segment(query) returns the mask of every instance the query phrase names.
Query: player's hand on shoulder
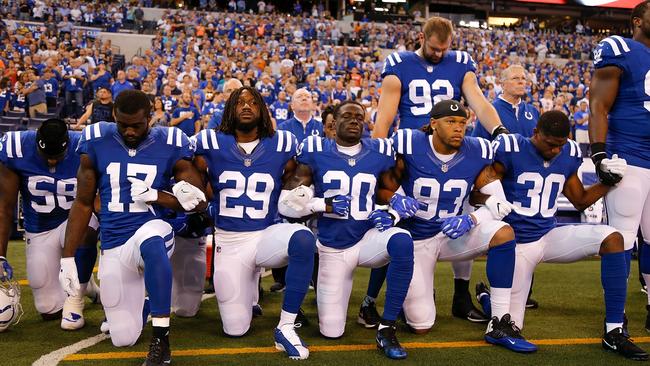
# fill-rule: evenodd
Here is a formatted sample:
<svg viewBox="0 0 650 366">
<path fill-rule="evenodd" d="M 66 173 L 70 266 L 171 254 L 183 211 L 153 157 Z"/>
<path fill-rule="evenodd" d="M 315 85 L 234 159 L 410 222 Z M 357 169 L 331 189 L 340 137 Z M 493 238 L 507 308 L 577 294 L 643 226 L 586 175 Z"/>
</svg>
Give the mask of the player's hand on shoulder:
<svg viewBox="0 0 650 366">
<path fill-rule="evenodd" d="M 4 281 L 11 280 L 13 277 L 13 270 L 7 259 L 3 256 L 0 256 L 0 281 Z"/>
<path fill-rule="evenodd" d="M 491 134 L 492 139 L 495 139 L 498 135 L 503 134 L 510 134 L 510 131 L 503 125 L 498 125 L 498 126 L 494 128 Z"/>
<path fill-rule="evenodd" d="M 369 214 L 368 219 L 372 221 L 374 227 L 381 232 L 393 227 L 395 221 L 395 217 L 385 210 L 381 209 L 376 209 Z"/>
<path fill-rule="evenodd" d="M 619 158 L 617 154 L 613 154 L 612 158 L 606 158 L 601 161 L 600 168 L 602 171 L 618 176 L 622 179 L 625 174 L 627 167 L 627 163 L 625 159 Z"/>
<path fill-rule="evenodd" d="M 312 188 L 302 185 L 301 185 L 289 191 L 289 192 L 282 203 L 286 205 L 292 209 L 297 211 L 301 211 L 305 209 L 309 204 L 314 195 L 314 192 Z"/>
<path fill-rule="evenodd" d="M 144 181 L 134 177 L 128 177 L 128 179 L 131 184 L 130 194 L 134 202 L 139 202 L 148 203 L 157 201 L 158 197 L 158 191 L 150 186 Z"/>
<path fill-rule="evenodd" d="M 438 222 L 441 222 L 441 231 L 447 236 L 452 239 L 455 239 L 463 235 L 469 231 L 475 224 L 474 219 L 468 214 L 464 214 L 466 215 L 454 216 L 442 219 L 438 219 Z"/>
<path fill-rule="evenodd" d="M 59 281 L 65 292 L 70 296 L 79 296 L 81 289 L 74 257 L 65 257 L 60 259 L 60 266 Z"/>
<path fill-rule="evenodd" d="M 496 220 L 501 220 L 504 218 L 514 210 L 514 206 L 509 202 L 503 198 L 493 195 L 492 195 L 485 201 L 485 205 L 489 210 L 492 216 Z"/>
<path fill-rule="evenodd" d="M 187 211 L 191 211 L 195 209 L 201 202 L 206 201 L 205 194 L 200 189 L 185 181 L 181 181 L 172 186 L 172 192 L 179 202 L 183 209 Z"/>
<path fill-rule="evenodd" d="M 340 216 L 348 216 L 350 209 L 351 195 L 336 195 L 336 196 L 325 198 L 326 208 L 326 213 L 333 213 Z"/>
</svg>

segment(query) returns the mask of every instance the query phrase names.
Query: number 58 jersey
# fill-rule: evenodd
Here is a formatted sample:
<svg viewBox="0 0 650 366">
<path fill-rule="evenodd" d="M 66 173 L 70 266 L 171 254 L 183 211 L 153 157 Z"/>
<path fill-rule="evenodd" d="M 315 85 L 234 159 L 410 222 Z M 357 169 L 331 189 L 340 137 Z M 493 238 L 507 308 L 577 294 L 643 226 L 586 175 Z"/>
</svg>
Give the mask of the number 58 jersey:
<svg viewBox="0 0 650 366">
<path fill-rule="evenodd" d="M 19 176 L 20 182 L 19 188 L 23 199 L 22 204 L 26 231 L 30 233 L 39 233 L 55 229 L 66 220 L 76 194 L 77 174 L 80 160 L 74 150 L 80 139 L 80 132 L 68 132 L 69 136 L 68 149 L 63 160 L 53 168 L 48 167 L 46 160 L 37 152 L 36 131 L 18 131 L 16 132 L 8 132 L 0 141 L 0 162 Z"/>
<path fill-rule="evenodd" d="M 175 127 L 155 127 L 150 130 L 148 136 L 134 149 L 126 147 L 115 123 L 100 122 L 86 127 L 82 133 L 82 138 L 77 149 L 77 154 L 86 154 L 92 162 L 97 173 L 97 184 L 101 202 L 100 221 L 101 245 L 102 249 L 109 249 L 123 245 L 143 224 L 153 219 L 162 218 L 161 208 L 133 201 L 130 194 L 131 184 L 128 178 L 133 177 L 145 181 L 150 187 L 160 190 L 168 190 L 173 173 L 173 168 L 180 159 L 192 160 L 193 148 L 188 137 Z"/>
<path fill-rule="evenodd" d="M 506 168 L 506 173 L 502 180 L 503 186 L 507 200 L 513 204 L 514 210 L 503 220 L 511 225 L 515 233 L 517 243 L 527 243 L 536 241 L 556 226 L 555 214 L 557 210 L 557 197 L 563 190 L 566 180 L 577 172 L 582 162 L 581 150 L 576 142 L 572 140 L 568 140 L 559 155 L 549 161 L 545 161 L 530 140 L 518 134 L 501 134 L 495 140 L 495 161 L 500 163 Z"/>
<path fill-rule="evenodd" d="M 414 240 L 420 240 L 433 237 L 441 231 L 439 219 L 459 215 L 462 211 L 463 203 L 469 194 L 479 173 L 488 165 L 492 163 L 493 153 L 492 147 L 487 139 L 465 136 L 460 148 L 450 161 L 444 162 L 438 158 L 434 152 L 430 136 L 419 130 L 406 129 L 397 131 L 392 138 L 392 145 L 405 161 L 405 176 L 402 180 L 402 186 L 407 196 L 412 197 L 427 205 L 427 210 L 418 210 L 413 218 L 404 221 L 399 224 L 410 232 Z"/>
<path fill-rule="evenodd" d="M 437 65 L 427 61 L 422 57 L 411 51 L 404 52 L 394 52 L 386 57 L 381 76 L 383 78 L 389 75 L 396 75 L 401 82 L 401 95 L 398 110 L 400 118 L 400 128 L 418 129 L 429 123 L 431 110 L 434 104 L 442 100 L 451 99 L 459 101 L 461 97 L 463 80 L 467 72 L 476 72 L 476 64 L 467 52 L 459 51 L 448 51 Z"/>
<path fill-rule="evenodd" d="M 245 232 L 262 230 L 280 221 L 277 211 L 278 200 L 282 185 L 283 172 L 288 161 L 294 158 L 298 144 L 294 135 L 287 131 L 278 130 L 272 137 L 262 138 L 250 154 L 246 154 L 239 146 L 234 136 L 210 129 L 201 131 L 196 137 L 196 155 L 205 158 L 208 168 L 208 178 L 214 194 L 212 202 L 218 209 L 214 219 L 216 227 L 225 231 Z"/>
</svg>

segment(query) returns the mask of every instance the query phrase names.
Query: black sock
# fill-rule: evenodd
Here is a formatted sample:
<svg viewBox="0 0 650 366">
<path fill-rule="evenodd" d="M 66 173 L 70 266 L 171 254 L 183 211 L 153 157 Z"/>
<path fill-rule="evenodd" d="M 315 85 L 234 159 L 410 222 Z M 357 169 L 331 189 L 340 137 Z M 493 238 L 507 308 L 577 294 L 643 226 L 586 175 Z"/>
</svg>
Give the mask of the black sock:
<svg viewBox="0 0 650 366">
<path fill-rule="evenodd" d="M 167 339 L 169 334 L 169 327 L 159 327 L 153 326 L 153 336 L 162 339 Z"/>
<path fill-rule="evenodd" d="M 454 279 L 454 297 L 464 297 L 468 294 L 470 281 L 469 280 L 459 279 Z"/>
</svg>

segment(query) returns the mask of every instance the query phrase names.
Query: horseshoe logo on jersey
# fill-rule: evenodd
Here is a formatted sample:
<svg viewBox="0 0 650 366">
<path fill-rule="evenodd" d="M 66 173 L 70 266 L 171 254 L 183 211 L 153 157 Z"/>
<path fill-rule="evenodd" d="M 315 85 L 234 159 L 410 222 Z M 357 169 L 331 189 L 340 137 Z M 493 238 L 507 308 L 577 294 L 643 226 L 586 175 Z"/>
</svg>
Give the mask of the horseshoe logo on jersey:
<svg viewBox="0 0 650 366">
<path fill-rule="evenodd" d="M 526 111 L 524 115 L 526 119 L 531 120 L 533 119 L 533 117 L 532 113 L 531 113 L 527 111 Z"/>
<path fill-rule="evenodd" d="M 319 136 L 319 131 L 314 129 L 314 130 L 311 131 L 311 135 L 314 136 Z"/>
</svg>

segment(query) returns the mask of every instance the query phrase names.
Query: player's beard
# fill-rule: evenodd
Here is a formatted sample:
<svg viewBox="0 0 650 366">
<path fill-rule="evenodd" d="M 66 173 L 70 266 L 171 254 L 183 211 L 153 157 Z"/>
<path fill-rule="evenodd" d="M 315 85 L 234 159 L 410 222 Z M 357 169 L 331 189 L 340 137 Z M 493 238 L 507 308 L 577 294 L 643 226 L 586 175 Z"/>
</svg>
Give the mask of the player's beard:
<svg viewBox="0 0 650 366">
<path fill-rule="evenodd" d="M 258 126 L 259 122 L 258 120 L 254 120 L 256 121 L 252 121 L 249 123 L 243 123 L 239 121 L 236 122 L 235 127 L 236 130 L 244 133 L 248 133 L 252 131 Z"/>
</svg>

